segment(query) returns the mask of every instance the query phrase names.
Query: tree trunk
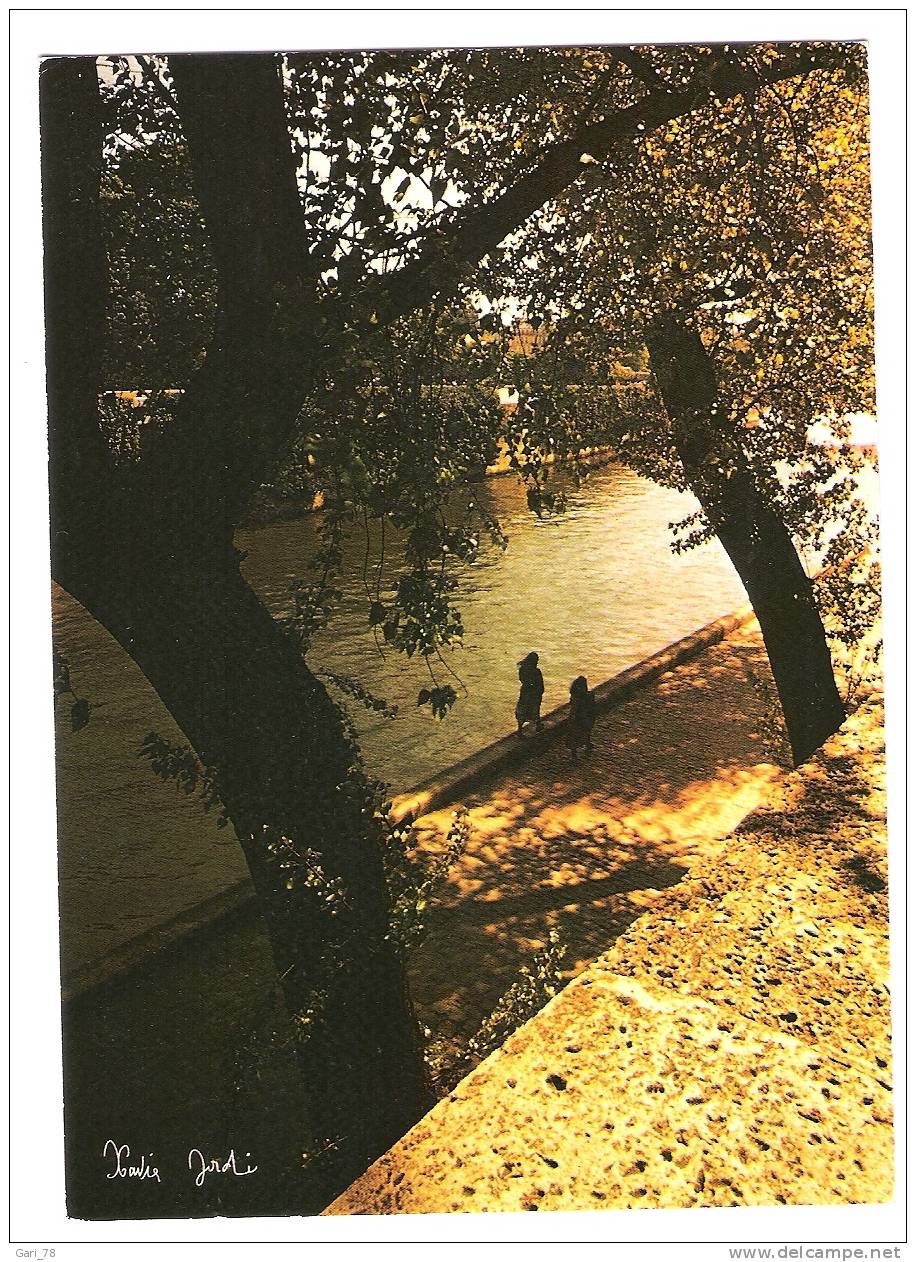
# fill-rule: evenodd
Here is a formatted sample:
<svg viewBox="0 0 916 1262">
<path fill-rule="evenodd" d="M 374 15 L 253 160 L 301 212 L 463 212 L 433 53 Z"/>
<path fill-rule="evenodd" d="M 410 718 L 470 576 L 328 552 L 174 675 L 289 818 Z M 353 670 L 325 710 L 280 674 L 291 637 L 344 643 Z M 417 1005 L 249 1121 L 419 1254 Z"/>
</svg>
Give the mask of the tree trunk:
<svg viewBox="0 0 916 1262">
<path fill-rule="evenodd" d="M 98 200 L 103 129 L 95 58 L 49 58 L 40 65 L 42 200 L 45 285 L 46 369 L 49 417 L 49 462 L 52 572 L 65 565 L 72 544 L 99 529 L 108 508 L 107 483 L 112 471 L 111 456 L 99 424 L 99 394 L 106 322 L 107 261 L 101 235 Z"/>
<path fill-rule="evenodd" d="M 104 331 L 105 258 L 99 231 L 97 198 L 102 131 L 95 60 L 57 58 L 41 66 L 53 576 L 107 628 L 137 662 L 205 764 L 218 770 L 219 790 L 248 860 L 296 1037 L 297 1053 L 310 1101 L 314 1178 L 330 1199 L 418 1119 L 430 1102 L 417 1030 L 400 960 L 388 937 L 386 889 L 371 794 L 335 708 L 294 647 L 240 576 L 230 541 L 237 497 L 223 477 L 219 436 L 241 410 L 250 422 L 271 410 L 294 421 L 304 388 L 272 363 L 243 390 L 232 371 L 211 370 L 193 390 L 198 403 L 209 393 L 209 405 L 175 429 L 177 456 L 115 467 L 98 425 L 98 390 Z M 277 271 L 279 244 L 245 268 L 246 299 L 253 303 Z M 275 89 L 270 107 L 255 100 L 253 127 L 280 102 L 276 64 L 250 59 L 242 69 Z M 244 315 L 233 306 L 223 328 L 241 366 L 251 366 L 234 340 Z M 286 169 L 279 175 L 296 195 L 291 156 L 285 153 Z M 244 151 L 255 162 L 260 151 L 253 140 Z M 223 149 L 247 139 L 230 132 Z"/>
<path fill-rule="evenodd" d="M 340 1191 L 407 1130 L 433 1102 L 424 1070 L 422 1047 L 399 956 L 388 936 L 386 888 L 371 791 L 335 708 L 289 638 L 238 573 L 237 559 L 228 554 L 223 565 L 187 563 L 136 575 L 133 584 L 105 582 L 94 567 L 86 584 L 71 582 L 70 589 L 135 659 L 205 764 L 217 769 L 219 793 L 241 841 L 270 937 L 309 1099 L 313 1177 L 327 1200 Z"/>
<path fill-rule="evenodd" d="M 807 759 L 846 719 L 836 685 L 824 630 L 814 599 L 811 581 L 805 573 L 790 536 L 779 516 L 761 495 L 741 450 L 728 440 L 718 418 L 718 390 L 712 363 L 696 332 L 670 317 L 658 320 L 647 333 L 651 364 L 671 421 L 676 447 L 691 487 L 746 588 L 761 629 L 782 708 L 795 765 Z"/>
</svg>

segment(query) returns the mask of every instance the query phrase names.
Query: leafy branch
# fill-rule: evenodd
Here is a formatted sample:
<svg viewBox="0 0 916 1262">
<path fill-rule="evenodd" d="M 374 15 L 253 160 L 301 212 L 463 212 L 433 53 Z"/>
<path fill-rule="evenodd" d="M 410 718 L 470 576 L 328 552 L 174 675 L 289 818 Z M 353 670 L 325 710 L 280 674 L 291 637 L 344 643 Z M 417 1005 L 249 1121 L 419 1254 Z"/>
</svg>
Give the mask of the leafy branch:
<svg viewBox="0 0 916 1262">
<path fill-rule="evenodd" d="M 560 967 L 567 950 L 555 929 L 550 929 L 546 944 L 533 955 L 531 963 L 521 966 L 519 977 L 503 995 L 472 1037 L 457 1060 L 446 1069 L 433 1055 L 431 1067 L 443 1091 L 451 1090 L 468 1072 L 503 1044 L 510 1035 L 539 1012 L 549 1000 L 556 996 L 564 984 Z"/>
<path fill-rule="evenodd" d="M 163 782 L 174 781 L 178 789 L 187 796 L 199 795 L 199 799 L 204 811 L 209 812 L 211 808 L 218 807 L 217 828 L 223 828 L 229 823 L 229 817 L 220 796 L 217 771 L 212 767 L 204 765 L 189 746 L 173 744 L 155 732 L 149 732 L 140 744 L 139 755 L 149 760 L 152 770 Z"/>
<path fill-rule="evenodd" d="M 71 683 L 70 664 L 54 645 L 53 650 L 53 680 L 55 709 L 58 699 L 62 696 L 70 696 L 72 700 L 70 715 L 72 732 L 77 732 L 87 726 L 93 706 L 87 698 L 79 696 L 74 690 Z"/>
<path fill-rule="evenodd" d="M 369 689 L 348 675 L 321 669 L 320 674 L 342 692 L 358 702 L 369 711 L 377 713 L 388 719 L 395 719 L 399 712 L 397 707 L 372 693 Z"/>
</svg>

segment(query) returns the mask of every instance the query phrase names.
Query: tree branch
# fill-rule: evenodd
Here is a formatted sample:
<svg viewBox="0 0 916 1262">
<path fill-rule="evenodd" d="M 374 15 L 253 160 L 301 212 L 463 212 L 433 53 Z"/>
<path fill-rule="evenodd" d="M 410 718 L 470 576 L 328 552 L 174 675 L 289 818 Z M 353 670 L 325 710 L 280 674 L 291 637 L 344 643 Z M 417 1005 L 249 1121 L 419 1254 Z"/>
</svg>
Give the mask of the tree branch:
<svg viewBox="0 0 916 1262">
<path fill-rule="evenodd" d="M 335 329 L 352 320 L 354 297 L 374 327 L 386 324 L 457 287 L 460 277 L 541 207 L 573 184 L 582 172 L 583 154 L 605 160 L 620 144 L 694 110 L 745 91 L 752 76 L 742 66 L 717 61 L 702 70 L 686 91 L 653 90 L 632 106 L 583 125 L 575 136 L 553 146 L 535 167 L 482 207 L 456 215 L 432 236 L 415 261 L 394 272 L 372 277 L 344 303 L 318 303 L 305 237 L 277 60 L 269 55 L 181 56 L 170 60 L 201 203 L 212 239 L 222 296 L 223 316 L 217 344 L 192 382 L 153 459 L 140 464 L 159 522 L 173 521 L 186 539 L 229 538 L 241 504 L 267 475 L 293 428 L 303 399 L 315 381 L 315 368 L 333 362 Z M 843 47 L 824 45 L 806 50 L 781 50 L 778 60 L 759 70 L 759 79 L 771 83 L 837 65 Z"/>
<path fill-rule="evenodd" d="M 671 91 L 670 86 L 664 81 L 651 64 L 635 47 L 614 48 L 614 54 L 619 61 L 626 66 L 641 83 L 651 91 Z"/>
<path fill-rule="evenodd" d="M 759 83 L 773 83 L 843 64 L 845 51 L 842 45 L 822 45 L 811 49 L 779 48 L 780 58 L 752 75 L 737 63 L 717 62 L 687 89 L 678 92 L 654 89 L 634 105 L 583 127 L 573 138 L 557 143 L 534 168 L 491 201 L 453 220 L 448 232 L 438 234 L 413 263 L 366 287 L 365 298 L 380 324 L 388 323 L 428 301 L 433 295 L 456 284 L 463 269 L 478 262 L 543 205 L 563 192 L 583 173 L 581 158 L 585 153 L 599 160 L 606 159 L 621 142 L 651 131 L 698 108 L 739 95 Z"/>
<path fill-rule="evenodd" d="M 162 108 L 168 112 L 177 116 L 178 108 L 175 98 L 170 90 L 166 87 L 161 78 L 152 58 L 145 56 L 137 56 L 136 59 L 143 81 L 156 96 Z"/>
</svg>

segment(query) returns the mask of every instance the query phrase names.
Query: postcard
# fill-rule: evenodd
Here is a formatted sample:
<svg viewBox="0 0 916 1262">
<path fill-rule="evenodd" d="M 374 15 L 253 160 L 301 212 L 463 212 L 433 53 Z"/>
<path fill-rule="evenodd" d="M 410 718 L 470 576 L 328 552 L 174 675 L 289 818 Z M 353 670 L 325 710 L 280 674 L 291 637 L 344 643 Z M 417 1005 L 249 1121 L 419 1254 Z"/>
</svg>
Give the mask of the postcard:
<svg viewBox="0 0 916 1262">
<path fill-rule="evenodd" d="M 49 530 L 40 540 L 52 601 L 29 609 L 53 663 L 55 818 L 41 834 L 41 878 L 59 910 L 59 1041 L 46 1049 L 62 1099 L 62 1135 L 21 1179 L 22 1257 L 42 1233 L 25 1204 L 45 1175 L 63 1189 L 45 1205 L 52 1240 L 619 1239 L 694 1242 L 772 1241 L 801 1258 L 837 1239 L 860 1241 L 863 1257 L 900 1255 L 891 1027 L 904 1002 L 891 971 L 884 695 L 895 648 L 882 561 L 893 422 L 875 349 L 874 102 L 887 28 L 771 21 L 714 38 L 658 12 L 616 30 L 609 11 L 541 39 L 537 23 L 504 39 L 491 11 L 465 11 L 461 36 L 400 26 L 392 38 L 356 9 L 343 36 L 303 39 L 302 23 L 188 42 L 166 24 L 70 42 L 32 44 L 41 253 Z"/>
</svg>

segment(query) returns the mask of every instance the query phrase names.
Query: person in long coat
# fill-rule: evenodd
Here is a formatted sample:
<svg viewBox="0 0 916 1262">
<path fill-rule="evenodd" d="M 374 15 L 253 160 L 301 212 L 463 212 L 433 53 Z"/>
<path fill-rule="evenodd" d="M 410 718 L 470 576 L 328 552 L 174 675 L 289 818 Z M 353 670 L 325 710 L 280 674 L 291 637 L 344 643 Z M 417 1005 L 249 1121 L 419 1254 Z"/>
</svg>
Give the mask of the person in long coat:
<svg viewBox="0 0 916 1262">
<path fill-rule="evenodd" d="M 538 666 L 539 658 L 537 652 L 530 652 L 518 665 L 518 675 L 521 686 L 515 712 L 518 733 L 521 734 L 525 722 L 534 722 L 537 730 L 542 729 L 540 710 L 544 689 L 543 675 Z"/>
<path fill-rule="evenodd" d="M 594 694 L 589 691 L 586 677 L 580 675 L 570 685 L 570 706 L 567 722 L 566 741 L 576 758 L 579 746 L 584 746 L 587 751 L 592 749 L 591 736 L 595 721 L 596 709 Z"/>
</svg>

